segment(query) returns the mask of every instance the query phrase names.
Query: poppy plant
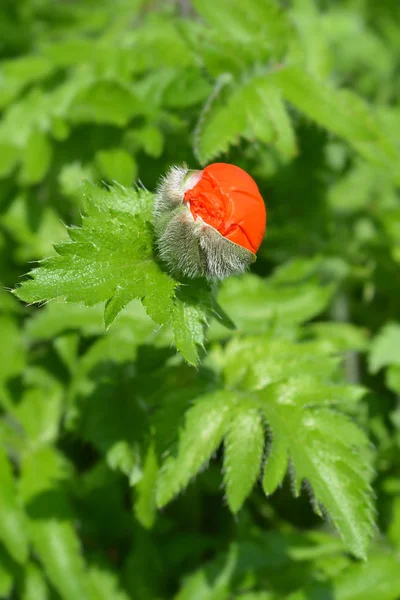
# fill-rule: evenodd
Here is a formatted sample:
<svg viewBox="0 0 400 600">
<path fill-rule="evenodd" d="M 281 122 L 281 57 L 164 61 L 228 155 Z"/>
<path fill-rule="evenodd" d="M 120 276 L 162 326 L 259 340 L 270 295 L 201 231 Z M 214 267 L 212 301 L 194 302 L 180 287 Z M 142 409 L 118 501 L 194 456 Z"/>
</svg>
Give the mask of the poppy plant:
<svg viewBox="0 0 400 600">
<path fill-rule="evenodd" d="M 256 261 L 256 253 L 262 241 L 266 225 L 266 212 L 265 205 L 255 182 L 248 173 L 234 165 L 222 163 L 214 163 L 199 171 L 193 171 L 180 167 L 172 167 L 159 185 L 156 196 L 154 222 L 158 250 L 161 258 L 168 266 L 171 272 L 189 277 L 198 277 L 203 276 L 210 280 L 223 279 L 230 275 L 244 272 L 252 262 Z"/>
</svg>

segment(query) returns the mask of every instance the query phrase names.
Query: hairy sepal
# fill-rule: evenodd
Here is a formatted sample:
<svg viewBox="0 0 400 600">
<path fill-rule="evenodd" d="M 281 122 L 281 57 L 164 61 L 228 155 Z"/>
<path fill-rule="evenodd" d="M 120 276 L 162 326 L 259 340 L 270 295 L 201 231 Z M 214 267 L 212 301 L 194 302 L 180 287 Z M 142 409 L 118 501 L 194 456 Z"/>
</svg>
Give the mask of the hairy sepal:
<svg viewBox="0 0 400 600">
<path fill-rule="evenodd" d="M 244 273 L 256 259 L 255 254 L 243 247 L 225 238 L 213 227 L 198 218 L 194 218 L 184 198 L 184 192 L 196 183 L 196 173 L 180 167 L 172 167 L 168 173 L 161 182 L 157 190 L 154 213 L 154 224 L 158 254 L 173 275 L 191 278 L 204 277 L 211 281 L 222 280 L 230 276 Z"/>
</svg>

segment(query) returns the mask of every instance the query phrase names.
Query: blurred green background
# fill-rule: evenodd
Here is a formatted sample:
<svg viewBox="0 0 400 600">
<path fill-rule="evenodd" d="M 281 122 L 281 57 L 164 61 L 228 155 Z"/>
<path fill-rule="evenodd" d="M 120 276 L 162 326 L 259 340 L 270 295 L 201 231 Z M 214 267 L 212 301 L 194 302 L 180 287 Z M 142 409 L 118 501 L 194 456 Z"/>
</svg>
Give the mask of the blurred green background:
<svg viewBox="0 0 400 600">
<path fill-rule="evenodd" d="M 249 0 L 148 1 L 144 0 L 0 0 L 0 598 L 28 600 L 157 600 L 173 598 L 180 600 L 395 600 L 400 597 L 400 208 L 398 189 L 400 178 L 400 5 L 397 0 Z M 251 274 L 222 285 L 219 300 L 238 328 L 231 332 L 212 322 L 202 366 L 196 370 L 176 356 L 169 331 L 157 330 L 138 303 L 130 304 L 113 327 L 104 333 L 102 308 L 53 303 L 40 307 L 24 306 L 9 293 L 36 261 L 54 253 L 53 244 L 67 239 L 66 225 L 80 224 L 82 211 L 82 181 L 130 186 L 138 183 L 152 191 L 169 166 L 185 162 L 194 169 L 216 160 L 242 165 L 257 181 L 268 206 L 267 235 Z M 224 500 L 221 450 L 182 495 L 160 512 L 153 501 L 159 465 L 148 440 L 154 432 L 173 443 L 184 412 L 196 396 L 222 378 L 225 343 L 239 340 L 235 366 L 241 368 L 240 341 L 246 334 L 295 342 L 312 341 L 311 364 L 325 353 L 334 353 L 341 365 L 341 380 L 365 391 L 361 401 L 344 408 L 369 434 L 373 456 L 377 528 L 366 564 L 348 553 L 327 519 L 323 520 L 312 511 L 307 484 L 299 499 L 292 498 L 290 475 L 268 499 L 257 485 L 237 516 L 232 516 Z"/>
</svg>

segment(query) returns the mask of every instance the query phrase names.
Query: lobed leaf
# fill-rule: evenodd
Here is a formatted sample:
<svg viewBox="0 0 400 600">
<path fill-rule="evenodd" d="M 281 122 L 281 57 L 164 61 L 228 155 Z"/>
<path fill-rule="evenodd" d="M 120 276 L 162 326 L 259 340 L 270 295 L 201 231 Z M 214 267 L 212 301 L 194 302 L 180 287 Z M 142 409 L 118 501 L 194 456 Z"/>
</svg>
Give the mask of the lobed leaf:
<svg viewBox="0 0 400 600">
<path fill-rule="evenodd" d="M 151 318 L 159 325 L 172 325 L 176 346 L 188 363 L 196 364 L 198 360 L 198 348 L 204 345 L 204 334 L 208 316 L 215 313 L 215 305 L 210 287 L 200 288 L 198 300 L 195 293 L 189 294 L 183 290 L 176 296 L 180 284 L 161 269 L 153 255 L 153 242 L 151 222 L 153 197 L 150 193 L 140 190 L 126 189 L 120 186 L 105 191 L 88 184 L 86 188 L 86 214 L 83 218 L 82 227 L 69 228 L 70 240 L 56 246 L 57 255 L 44 260 L 39 267 L 30 272 L 30 276 L 15 292 L 18 297 L 27 302 L 42 302 L 53 299 L 62 299 L 67 302 L 82 303 L 88 306 L 105 303 L 104 321 L 107 328 L 113 323 L 123 308 L 133 299 L 139 298 Z"/>
<path fill-rule="evenodd" d="M 322 506 L 338 530 L 346 544 L 355 555 L 365 559 L 368 544 L 374 530 L 374 516 L 370 485 L 372 470 L 367 437 L 348 418 L 327 408 L 303 407 L 297 396 L 302 393 L 301 381 L 290 381 L 274 384 L 257 393 L 266 419 L 274 435 L 282 437 L 294 469 L 294 491 L 299 494 L 303 480 L 310 484 L 315 510 L 320 513 Z M 310 395 L 309 404 L 314 399 Z"/>
<path fill-rule="evenodd" d="M 400 158 L 400 154 L 397 147 L 381 128 L 378 120 L 365 103 L 356 95 L 349 91 L 335 89 L 313 78 L 299 67 L 287 67 L 277 71 L 273 77 L 276 84 L 281 90 L 284 98 L 312 120 L 346 140 L 364 157 L 370 161 L 385 166 L 396 180 Z"/>
<path fill-rule="evenodd" d="M 229 410 L 232 400 L 230 392 L 221 391 L 202 397 L 192 408 L 187 411 L 185 418 L 185 424 L 180 436 L 176 453 L 171 453 L 162 465 L 157 483 L 156 500 L 159 507 L 164 506 L 185 487 L 216 450 L 220 444 L 225 433 L 230 419 Z"/>
<path fill-rule="evenodd" d="M 227 152 L 230 145 L 238 142 L 239 138 L 256 139 L 267 144 L 275 144 L 279 152 L 285 160 L 291 158 L 296 154 L 296 144 L 293 129 L 278 87 L 274 83 L 268 76 L 254 76 L 233 90 L 225 103 L 221 101 L 213 101 L 225 81 L 221 75 L 219 88 L 216 87 L 200 119 L 196 129 L 196 152 L 201 163 L 205 163 L 222 152 Z"/>
<path fill-rule="evenodd" d="M 259 409 L 254 403 L 241 400 L 240 404 L 234 409 L 224 440 L 224 478 L 228 505 L 233 513 L 237 513 L 251 491 L 259 475 L 264 448 L 264 430 Z"/>
</svg>

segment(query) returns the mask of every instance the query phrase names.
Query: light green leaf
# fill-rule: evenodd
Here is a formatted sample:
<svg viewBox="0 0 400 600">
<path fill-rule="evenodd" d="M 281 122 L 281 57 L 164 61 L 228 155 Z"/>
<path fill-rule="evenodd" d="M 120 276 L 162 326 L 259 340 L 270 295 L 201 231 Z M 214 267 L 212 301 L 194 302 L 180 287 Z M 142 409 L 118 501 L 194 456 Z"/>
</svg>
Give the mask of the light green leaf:
<svg viewBox="0 0 400 600">
<path fill-rule="evenodd" d="M 34 129 L 31 133 L 27 141 L 27 145 L 24 151 L 20 176 L 21 183 L 24 184 L 33 185 L 39 183 L 45 176 L 50 166 L 52 155 L 52 147 L 46 134 L 38 129 Z"/>
<path fill-rule="evenodd" d="M 29 518 L 28 529 L 32 542 L 49 579 L 57 590 L 63 600 L 88 599 L 84 571 L 84 565 L 79 540 L 72 524 L 73 520 L 73 514 L 64 490 L 56 484 L 66 475 L 63 460 L 53 449 L 45 447 L 37 451 L 30 453 L 22 463 L 21 486 Z"/>
<path fill-rule="evenodd" d="M 57 515 L 57 511 L 64 512 L 63 500 L 55 496 L 43 498 L 43 502 L 34 507 L 42 514 L 40 518 L 32 518 L 29 527 L 34 547 L 43 565 L 47 576 L 56 589 L 63 600 L 74 600 L 78 598 L 85 600 L 90 597 L 86 590 L 86 583 L 84 575 L 84 566 L 79 541 L 71 522 L 72 515 L 66 520 L 62 520 Z"/>
<path fill-rule="evenodd" d="M 240 399 L 238 405 L 233 412 L 224 441 L 224 479 L 226 488 L 227 502 L 232 512 L 237 513 L 244 501 L 251 491 L 259 475 L 264 447 L 264 432 L 259 409 L 254 403 Z"/>
<path fill-rule="evenodd" d="M 91 566 L 88 573 L 88 578 L 89 596 L 90 600 L 130 600 L 130 596 L 126 592 L 121 589 L 116 573 L 99 566 Z"/>
<path fill-rule="evenodd" d="M 400 161 L 400 154 L 394 143 L 386 136 L 374 114 L 360 98 L 348 91 L 337 90 L 311 77 L 304 71 L 297 67 L 287 67 L 280 70 L 272 76 L 275 82 L 282 91 L 284 98 L 315 122 L 348 141 L 366 159 L 386 167 L 391 171 L 394 177 L 398 177 L 398 168 Z"/>
<path fill-rule="evenodd" d="M 19 161 L 20 153 L 18 148 L 9 143 L 0 142 L 0 178 L 4 178 L 10 175 Z"/>
<path fill-rule="evenodd" d="M 78 358 L 80 341 L 80 337 L 78 333 L 73 332 L 69 332 L 62 335 L 54 341 L 54 346 L 60 358 L 69 371 L 72 373 L 74 372 Z"/>
<path fill-rule="evenodd" d="M 301 45 L 301 55 L 302 63 L 306 64 L 308 70 L 317 77 L 325 77 L 329 74 L 331 67 L 331 54 L 328 47 L 328 40 L 323 28 L 324 21 L 321 17 L 318 7 L 312 0 L 294 0 L 291 6 L 290 14 L 295 23 L 299 36 L 299 41 Z M 297 52 L 300 49 L 296 48 Z"/>
<path fill-rule="evenodd" d="M 162 153 L 164 145 L 164 137 L 162 132 L 159 128 L 152 125 L 147 125 L 139 129 L 136 128 L 127 132 L 127 135 L 142 148 L 144 152 L 153 158 L 159 158 Z"/>
<path fill-rule="evenodd" d="M 196 365 L 198 354 L 198 347 L 204 347 L 206 322 L 206 315 L 200 306 L 192 305 L 177 299 L 173 324 L 174 341 L 177 348 L 185 358 L 189 364 Z"/>
<path fill-rule="evenodd" d="M 19 374 L 25 363 L 25 354 L 24 343 L 19 331 L 17 321 L 10 316 L 6 315 L 0 315 L 0 329 L 1 333 L 0 350 L 0 384 L 12 377 Z"/>
<path fill-rule="evenodd" d="M 143 106 L 140 100 L 134 95 L 129 86 L 118 81 L 106 80 L 98 80 L 79 91 L 77 95 L 74 99 L 69 109 L 69 118 L 74 122 L 85 123 L 89 122 L 108 124 L 123 127 L 127 124 L 134 115 L 143 114 Z"/>
<path fill-rule="evenodd" d="M 147 451 L 143 467 L 143 474 L 141 479 L 136 486 L 136 491 L 137 497 L 135 501 L 134 508 L 135 515 L 139 522 L 145 527 L 149 529 L 153 526 L 156 516 L 156 486 L 159 467 L 156 452 L 153 444 L 151 444 Z"/>
<path fill-rule="evenodd" d="M 284 338 L 280 339 L 270 338 L 266 336 L 251 336 L 241 339 L 233 338 L 226 348 L 225 354 L 220 362 L 224 375 L 226 385 L 249 389 L 259 389 L 273 383 L 281 381 L 291 377 L 298 377 L 302 379 L 302 387 L 305 383 L 305 377 L 314 394 L 316 390 L 323 390 L 322 398 L 324 398 L 327 391 L 318 378 L 324 378 L 328 380 L 338 373 L 338 359 L 320 352 L 319 347 L 312 342 L 295 343 Z M 334 385 L 332 387 L 329 398 L 334 394 Z M 341 385 L 339 394 L 343 393 Z"/>
<path fill-rule="evenodd" d="M 287 597 L 288 600 L 319 600 L 334 595 L 335 600 L 396 600 L 400 593 L 400 578 L 397 558 L 392 555 L 383 553 L 371 556 L 366 563 L 357 563 L 352 565 L 341 574 L 325 584 L 311 584 L 304 589 Z"/>
<path fill-rule="evenodd" d="M 200 162 L 204 164 L 222 152 L 227 152 L 230 145 L 238 142 L 240 137 L 244 137 L 248 139 L 257 139 L 265 143 L 274 143 L 284 159 L 292 158 L 296 151 L 296 144 L 293 130 L 278 88 L 267 76 L 255 76 L 233 91 L 225 104 L 219 101 L 214 104 L 214 98 L 220 94 L 220 90 L 229 80 L 221 77 L 204 110 L 196 129 L 195 147 Z"/>
<path fill-rule="evenodd" d="M 210 83 L 197 69 L 190 68 L 185 70 L 180 69 L 176 71 L 175 75 L 165 89 L 163 101 L 167 107 L 176 108 L 186 108 L 198 104 L 203 101 L 208 97 L 212 90 Z"/>
<path fill-rule="evenodd" d="M 122 149 L 117 148 L 115 149 L 99 151 L 96 155 L 96 161 L 102 176 L 109 182 L 117 181 L 119 184 L 129 186 L 133 184 L 137 176 L 137 165 L 135 160 L 132 155 Z"/>
<path fill-rule="evenodd" d="M 270 120 L 274 133 L 274 144 L 284 160 L 288 160 L 294 157 L 297 152 L 297 146 L 294 131 L 290 119 L 279 89 L 265 81 L 263 86 L 261 86 L 258 92 L 263 107 Z M 262 136 L 258 135 L 255 128 L 256 135 L 262 140 Z M 260 113 L 259 120 L 261 121 L 263 117 Z"/>
<path fill-rule="evenodd" d="M 395 365 L 389 367 L 386 374 L 386 382 L 388 387 L 397 394 L 400 394 L 400 365 Z"/>
<path fill-rule="evenodd" d="M 0 100 L 0 108 L 2 109 L 16 98 L 23 88 L 29 84 L 45 77 L 51 73 L 53 66 L 49 60 L 41 56 L 32 55 L 22 56 L 8 60 L 3 60 L 1 66 L 2 88 L 2 94 Z"/>
<path fill-rule="evenodd" d="M 371 460 L 368 439 L 348 418 L 327 408 L 308 407 L 297 399 L 302 396 L 302 381 L 290 380 L 286 383 L 279 383 L 268 386 L 257 394 L 263 411 L 273 435 L 283 437 L 294 471 L 294 489 L 298 495 L 303 481 L 307 481 L 312 491 L 315 510 L 320 513 L 322 505 L 350 550 L 358 557 L 365 558 L 369 540 L 374 532 L 373 511 L 370 483 L 372 473 Z M 308 402 L 312 404 L 313 399 L 311 395 Z"/>
<path fill-rule="evenodd" d="M 274 0 L 264 0 L 260 2 L 256 0 L 250 0 L 245 5 L 239 0 L 215 0 L 212 5 L 206 0 L 194 0 L 194 7 L 207 22 L 219 30 L 220 35 L 232 38 L 236 41 L 244 43 L 257 40 L 267 39 L 274 52 L 279 53 L 285 48 L 293 32 L 286 14 L 281 9 L 278 3 Z"/>
<path fill-rule="evenodd" d="M 63 482 L 69 478 L 71 474 L 71 466 L 64 455 L 59 452 L 54 448 L 49 446 L 44 446 L 28 454 L 24 458 L 22 462 L 22 472 L 19 481 L 19 489 L 23 503 L 27 506 L 35 497 L 39 497 Z"/>
<path fill-rule="evenodd" d="M 224 111 L 221 107 L 220 97 L 224 90 L 231 82 L 231 76 L 224 73 L 217 78 L 214 88 L 202 110 L 194 133 L 194 146 L 195 152 L 200 163 L 206 163 L 212 157 L 223 151 L 227 151 L 229 144 L 238 139 L 246 126 L 245 115 L 243 111 L 237 113 L 231 108 L 235 103 L 235 94 L 231 97 Z M 214 126 L 216 122 L 216 130 Z"/>
<path fill-rule="evenodd" d="M 62 167 L 58 176 L 58 180 L 60 188 L 62 194 L 75 201 L 80 201 L 84 188 L 84 181 L 88 180 L 91 181 L 95 180 L 94 166 L 91 163 L 83 165 L 82 163 L 76 160 L 76 161 L 64 164 Z"/>
<path fill-rule="evenodd" d="M 48 600 L 50 596 L 48 586 L 41 571 L 39 569 L 34 563 L 29 563 L 25 569 L 21 595 L 22 600 Z"/>
<path fill-rule="evenodd" d="M 26 531 L 26 525 L 25 516 L 19 502 L 16 483 L 15 483 L 10 464 L 6 455 L 0 446 L 0 511 L 1 515 L 0 524 L 0 539 L 5 545 L 11 556 L 19 563 L 23 563 L 27 560 L 28 554 L 28 541 Z"/>
<path fill-rule="evenodd" d="M 15 251 L 15 257 L 17 261 L 21 263 L 41 258 L 42 256 L 54 253 L 53 243 L 66 239 L 66 232 L 58 214 L 54 208 L 50 206 L 38 206 L 35 194 L 23 193 L 15 198 L 7 211 L 3 216 L 2 221 L 6 230 L 17 243 L 17 247 Z"/>
<path fill-rule="evenodd" d="M 161 468 L 157 483 L 156 500 L 159 507 L 163 506 L 187 486 L 191 478 L 195 476 L 202 466 L 207 462 L 218 447 L 226 431 L 229 420 L 229 412 L 232 401 L 232 393 L 220 391 L 200 398 L 194 406 L 186 412 L 185 424 L 180 436 L 176 454 L 172 451 L 165 461 Z"/>
<path fill-rule="evenodd" d="M 248 333 L 263 333 L 270 330 L 272 324 L 281 325 L 296 325 L 308 320 L 322 312 L 328 305 L 332 297 L 333 287 L 329 285 L 322 286 L 317 278 L 312 278 L 307 281 L 290 285 L 262 279 L 252 274 L 247 274 L 241 277 L 231 278 L 222 284 L 218 299 L 223 309 L 227 311 L 235 324 L 239 332 Z M 212 334 L 226 336 L 228 332 L 212 324 Z"/>
<path fill-rule="evenodd" d="M 47 304 L 33 315 L 28 321 L 26 325 L 26 333 L 29 339 L 37 341 L 55 338 L 62 333 L 69 330 L 78 331 L 85 336 L 99 335 L 104 331 L 103 314 L 104 310 L 102 306 L 91 307 L 87 307 L 82 304 L 77 304 L 71 305 L 59 302 L 52 302 Z"/>
<path fill-rule="evenodd" d="M 369 368 L 372 373 L 376 373 L 383 367 L 390 365 L 400 365 L 400 325 L 394 322 L 386 324 L 371 343 L 371 349 L 369 357 Z"/>
<path fill-rule="evenodd" d="M 288 452 L 284 437 L 277 434 L 272 436 L 272 440 L 270 444 L 265 462 L 262 483 L 263 489 L 266 495 L 272 494 L 282 482 L 287 471 L 288 465 Z"/>
<path fill-rule="evenodd" d="M 26 439 L 26 447 L 31 450 L 40 446 L 56 440 L 58 434 L 62 408 L 63 389 L 56 380 L 49 377 L 41 386 L 33 387 L 25 391 L 20 402 L 13 410 L 13 414 L 23 428 Z"/>
<path fill-rule="evenodd" d="M 56 245 L 57 255 L 42 261 L 41 266 L 31 271 L 30 276 L 15 292 L 20 299 L 29 302 L 40 302 L 56 298 L 71 302 L 83 302 L 89 307 L 106 301 L 104 316 L 105 326 L 109 327 L 123 308 L 134 298 L 140 298 L 149 316 L 159 325 L 172 325 L 180 352 L 189 364 L 196 364 L 198 359 L 197 346 L 204 343 L 204 326 L 207 321 L 207 316 L 215 313 L 215 306 L 210 288 L 200 290 L 198 299 L 195 291 L 183 291 L 175 298 L 175 292 L 179 283 L 162 270 L 153 256 L 153 241 L 151 223 L 153 200 L 152 194 L 141 190 L 126 189 L 121 186 L 112 188 L 108 191 L 97 188 L 88 184 L 86 212 L 81 228 L 69 228 L 70 241 Z M 194 281 L 192 290 L 197 290 L 198 286 Z"/>
<path fill-rule="evenodd" d="M 83 229 L 70 229 L 71 241 L 56 247 L 59 255 L 44 262 L 42 267 L 32 273 L 33 279 L 26 282 L 18 290 L 18 296 L 26 301 L 35 302 L 64 296 L 69 301 L 84 302 L 88 305 L 93 305 L 111 298 L 117 289 L 127 290 L 128 298 L 145 296 L 145 289 L 147 272 L 146 268 L 151 256 L 151 239 L 148 226 L 140 214 L 136 214 L 141 210 L 136 191 L 120 190 L 121 195 L 132 200 L 131 214 L 115 206 L 115 211 L 107 210 L 103 213 L 96 213 L 95 205 L 83 222 Z M 170 302 L 174 282 L 160 271 L 158 275 L 165 283 L 164 302 Z M 119 193 L 109 192 L 114 197 Z"/>
<path fill-rule="evenodd" d="M 368 345 L 368 331 L 350 323 L 332 322 L 319 322 L 317 323 L 312 323 L 304 328 L 305 333 L 314 336 L 326 349 L 326 351 L 331 353 L 338 352 L 344 352 L 352 350 L 365 351 Z"/>
<path fill-rule="evenodd" d="M 178 594 L 174 596 L 174 600 L 228 600 L 230 593 L 231 581 L 234 575 L 238 560 L 238 546 L 232 545 L 226 555 L 222 564 L 212 564 L 208 567 L 202 568 L 197 571 L 192 575 L 188 577 Z"/>
</svg>

